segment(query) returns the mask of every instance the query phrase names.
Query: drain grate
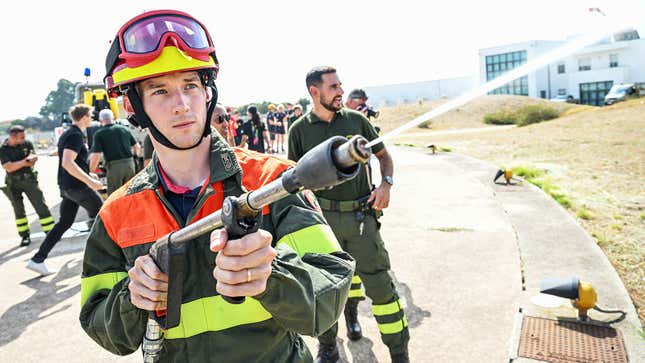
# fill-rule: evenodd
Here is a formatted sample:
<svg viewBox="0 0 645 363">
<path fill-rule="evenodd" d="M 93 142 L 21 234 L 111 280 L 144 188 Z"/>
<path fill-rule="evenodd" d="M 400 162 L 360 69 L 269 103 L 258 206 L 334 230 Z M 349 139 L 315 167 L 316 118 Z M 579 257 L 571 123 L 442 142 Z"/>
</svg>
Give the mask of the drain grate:
<svg viewBox="0 0 645 363">
<path fill-rule="evenodd" d="M 621 333 L 613 328 L 583 323 L 567 321 L 560 321 L 526 316 L 523 322 L 520 339 L 519 356 L 544 361 L 558 363 L 628 363 L 627 357 Z"/>
</svg>

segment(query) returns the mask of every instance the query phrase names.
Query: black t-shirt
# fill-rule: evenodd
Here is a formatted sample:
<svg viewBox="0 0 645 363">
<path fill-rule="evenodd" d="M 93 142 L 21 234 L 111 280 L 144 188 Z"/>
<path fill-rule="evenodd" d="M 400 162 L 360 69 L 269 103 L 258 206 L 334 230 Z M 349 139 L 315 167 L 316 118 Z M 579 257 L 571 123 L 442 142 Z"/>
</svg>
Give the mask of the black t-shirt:
<svg viewBox="0 0 645 363">
<path fill-rule="evenodd" d="M 263 123 L 261 123 L 259 128 L 255 126 L 253 122 L 251 120 L 244 122 L 243 128 L 243 132 L 247 137 L 247 141 L 248 149 L 264 153 L 265 149 L 263 133 L 265 131 L 265 127 Z"/>
<path fill-rule="evenodd" d="M 31 153 L 35 153 L 33 144 L 27 140 L 23 143 L 19 145 L 13 146 L 8 145 L 8 139 L 6 139 L 0 147 L 0 163 L 4 164 L 8 162 L 12 162 L 21 161 Z M 16 176 L 34 172 L 33 167 L 24 167 L 17 170 L 6 174 L 9 175 Z"/>
<path fill-rule="evenodd" d="M 59 165 L 58 172 L 58 183 L 61 189 L 79 189 L 85 186 L 85 183 L 68 173 L 62 166 L 62 164 L 64 149 L 68 149 L 77 153 L 77 157 L 74 161 L 81 169 L 87 173 L 89 173 L 88 157 L 88 150 L 85 139 L 85 136 L 79 127 L 73 125 L 63 133 L 60 138 L 58 144 Z"/>
</svg>

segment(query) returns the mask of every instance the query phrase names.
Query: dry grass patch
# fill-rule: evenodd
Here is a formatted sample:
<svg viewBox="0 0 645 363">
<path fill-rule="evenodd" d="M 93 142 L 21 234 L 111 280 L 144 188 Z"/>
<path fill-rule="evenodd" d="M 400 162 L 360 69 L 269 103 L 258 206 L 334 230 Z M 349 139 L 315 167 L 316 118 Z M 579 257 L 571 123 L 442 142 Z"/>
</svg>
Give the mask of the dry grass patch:
<svg viewBox="0 0 645 363">
<path fill-rule="evenodd" d="M 638 99 L 601 108 L 586 106 L 564 105 L 563 117 L 543 123 L 491 132 L 436 135 L 418 131 L 399 136 L 396 141 L 420 145 L 434 144 L 445 145 L 462 153 L 499 165 L 517 165 L 540 171 L 540 176 L 533 176 L 534 183 L 550 194 L 562 205 L 568 208 L 581 224 L 597 241 L 606 254 L 625 284 L 639 313 L 641 321 L 645 322 L 645 119 L 645 99 Z M 477 117 L 470 115 L 467 122 L 454 123 L 461 126 L 474 127 Z M 431 126 L 451 128 L 438 121 Z M 507 102 L 501 99 L 498 110 L 506 106 Z M 486 106 L 486 112 L 494 111 L 493 105 Z M 445 123 L 449 119 L 458 116 L 448 114 Z"/>
</svg>

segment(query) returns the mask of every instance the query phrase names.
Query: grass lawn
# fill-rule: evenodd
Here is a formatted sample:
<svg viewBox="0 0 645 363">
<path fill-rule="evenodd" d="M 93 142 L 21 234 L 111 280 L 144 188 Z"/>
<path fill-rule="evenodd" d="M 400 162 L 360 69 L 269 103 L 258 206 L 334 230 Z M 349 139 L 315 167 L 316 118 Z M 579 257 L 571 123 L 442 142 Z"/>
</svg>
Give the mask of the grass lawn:
<svg viewBox="0 0 645 363">
<path fill-rule="evenodd" d="M 393 142 L 403 145 L 423 147 L 432 143 L 443 149 L 472 156 L 501 166 L 514 167 L 516 171 L 535 174 L 532 180 L 572 213 L 589 234 L 593 236 L 621 277 L 638 311 L 641 321 L 645 322 L 645 98 L 637 99 L 602 108 L 558 103 L 550 103 L 563 113 L 560 118 L 523 127 L 503 128 L 492 132 L 432 134 L 428 131 L 466 128 L 497 127 L 484 124 L 482 120 L 485 114 L 507 108 L 516 108 L 526 104 L 551 102 L 519 96 L 486 96 L 446 114 L 433 121 L 428 128 L 416 128 L 395 138 Z M 439 101 L 393 107 L 382 111 L 377 124 L 387 131 L 435 107 Z"/>
</svg>

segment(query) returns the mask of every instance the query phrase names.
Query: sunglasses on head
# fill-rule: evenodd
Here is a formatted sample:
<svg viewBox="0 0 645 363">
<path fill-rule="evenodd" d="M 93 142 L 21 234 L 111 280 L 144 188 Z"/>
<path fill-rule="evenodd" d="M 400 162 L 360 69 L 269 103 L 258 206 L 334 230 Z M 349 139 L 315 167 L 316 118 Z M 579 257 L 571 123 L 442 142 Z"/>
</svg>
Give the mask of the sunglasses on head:
<svg viewBox="0 0 645 363">
<path fill-rule="evenodd" d="M 222 123 L 230 120 L 230 115 L 228 114 L 219 114 L 217 117 L 217 121 L 218 123 Z"/>
</svg>

